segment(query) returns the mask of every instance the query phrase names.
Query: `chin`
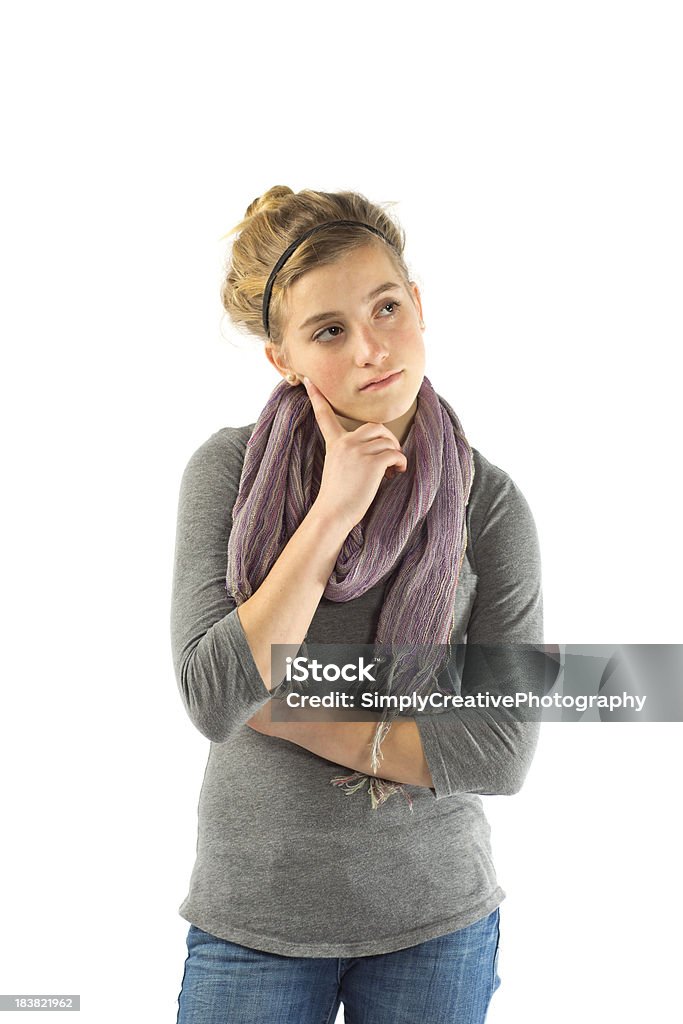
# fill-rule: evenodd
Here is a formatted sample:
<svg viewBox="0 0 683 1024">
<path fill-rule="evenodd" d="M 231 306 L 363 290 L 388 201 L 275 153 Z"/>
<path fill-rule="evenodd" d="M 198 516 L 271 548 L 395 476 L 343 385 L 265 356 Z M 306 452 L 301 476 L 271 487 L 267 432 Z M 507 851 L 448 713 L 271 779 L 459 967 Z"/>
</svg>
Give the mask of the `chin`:
<svg viewBox="0 0 683 1024">
<path fill-rule="evenodd" d="M 406 403 L 367 403 L 362 413 L 355 417 L 357 419 L 375 422 L 388 423 L 398 420 L 408 412 L 413 404 L 414 400 Z"/>
<path fill-rule="evenodd" d="M 382 420 L 394 420 L 406 414 L 416 400 L 419 391 L 419 387 L 407 393 L 402 389 L 403 395 L 392 395 L 375 392 L 361 398 L 363 410 L 382 410 Z"/>
</svg>

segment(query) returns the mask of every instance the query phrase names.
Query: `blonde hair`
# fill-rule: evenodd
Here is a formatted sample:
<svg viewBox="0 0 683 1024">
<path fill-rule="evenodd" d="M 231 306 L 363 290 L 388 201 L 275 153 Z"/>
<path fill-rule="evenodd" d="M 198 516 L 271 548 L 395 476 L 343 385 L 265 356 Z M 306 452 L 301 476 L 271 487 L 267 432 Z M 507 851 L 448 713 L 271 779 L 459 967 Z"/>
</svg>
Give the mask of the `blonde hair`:
<svg viewBox="0 0 683 1024">
<path fill-rule="evenodd" d="M 380 205 L 374 204 L 361 194 L 349 191 L 330 193 L 305 189 L 297 193 L 286 186 L 274 186 L 250 204 L 243 219 L 223 238 L 239 232 L 230 249 L 220 293 L 223 307 L 234 326 L 276 346 L 282 346 L 287 312 L 287 289 L 308 270 L 333 263 L 349 252 L 368 245 L 382 246 L 411 294 L 409 272 L 404 259 L 405 233 Z M 358 220 L 377 228 L 388 239 L 389 245 L 362 226 L 336 224 L 320 229 L 301 243 L 278 272 L 273 285 L 269 307 L 270 340 L 266 338 L 262 320 L 264 291 L 272 269 L 289 244 L 315 225 L 338 219 Z"/>
</svg>

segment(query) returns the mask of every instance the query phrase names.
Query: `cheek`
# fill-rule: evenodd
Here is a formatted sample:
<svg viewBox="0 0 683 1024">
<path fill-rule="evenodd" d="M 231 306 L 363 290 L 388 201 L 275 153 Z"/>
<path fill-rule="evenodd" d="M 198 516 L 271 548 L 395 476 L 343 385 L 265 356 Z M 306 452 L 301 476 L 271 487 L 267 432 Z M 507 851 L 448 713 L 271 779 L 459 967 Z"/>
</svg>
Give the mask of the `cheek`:
<svg viewBox="0 0 683 1024">
<path fill-rule="evenodd" d="M 318 372 L 315 378 L 317 384 L 324 394 L 331 398 L 340 391 L 341 382 L 339 373 L 333 373 L 327 368 Z"/>
<path fill-rule="evenodd" d="M 416 337 L 414 337 L 410 348 L 413 361 L 419 366 L 423 366 L 425 361 L 425 349 L 424 340 L 421 333 Z"/>
<path fill-rule="evenodd" d="M 309 375 L 326 395 L 330 395 L 339 390 L 342 376 L 338 360 L 331 359 L 323 353 L 309 359 Z"/>
<path fill-rule="evenodd" d="M 413 368 L 419 368 L 424 364 L 425 358 L 425 349 L 424 340 L 421 332 L 416 332 L 411 329 L 402 334 L 396 341 L 394 352 L 397 359 L 404 360 Z"/>
</svg>

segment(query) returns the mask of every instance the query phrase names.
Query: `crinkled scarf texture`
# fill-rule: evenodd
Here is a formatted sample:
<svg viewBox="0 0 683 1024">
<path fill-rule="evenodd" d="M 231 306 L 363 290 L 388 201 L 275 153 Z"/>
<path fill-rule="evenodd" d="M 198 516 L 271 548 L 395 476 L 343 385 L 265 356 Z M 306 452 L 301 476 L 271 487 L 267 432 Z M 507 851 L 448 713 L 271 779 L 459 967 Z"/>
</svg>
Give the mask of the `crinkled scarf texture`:
<svg viewBox="0 0 683 1024">
<path fill-rule="evenodd" d="M 430 692 L 442 661 L 438 653 L 425 657 L 425 645 L 448 645 L 454 625 L 455 593 L 467 542 L 466 509 L 474 475 L 473 454 L 456 413 L 424 377 L 419 391 L 416 415 L 401 449 L 407 458 L 407 471 L 381 483 L 377 496 L 361 521 L 347 535 L 322 595 L 335 603 L 355 599 L 391 574 L 377 626 L 375 645 L 400 645 L 400 653 L 392 660 L 392 693 Z M 278 383 L 260 414 L 247 444 L 238 494 L 232 512 L 232 527 L 229 540 L 226 588 L 238 607 L 258 589 L 318 496 L 326 446 L 305 387 Z M 330 780 L 348 794 L 367 789 L 374 810 L 394 793 L 403 793 L 412 809 L 412 800 L 402 784 L 356 771 Z M 379 721 L 372 750 L 372 770 L 376 773 L 381 757 L 381 744 L 390 727 L 391 712 Z"/>
</svg>

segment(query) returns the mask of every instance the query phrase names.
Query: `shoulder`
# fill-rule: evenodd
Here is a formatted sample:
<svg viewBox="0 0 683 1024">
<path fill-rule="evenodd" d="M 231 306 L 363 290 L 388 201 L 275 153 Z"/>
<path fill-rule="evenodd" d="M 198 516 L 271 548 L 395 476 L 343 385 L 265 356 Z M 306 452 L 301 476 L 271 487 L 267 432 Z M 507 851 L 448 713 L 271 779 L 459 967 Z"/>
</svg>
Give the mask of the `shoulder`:
<svg viewBox="0 0 683 1024">
<path fill-rule="evenodd" d="M 247 442 L 253 430 L 255 423 L 238 427 L 223 427 L 211 434 L 194 452 L 189 462 L 202 463 L 213 461 L 230 461 L 236 458 L 243 460 Z"/>
<path fill-rule="evenodd" d="M 220 468 L 228 471 L 236 469 L 241 473 L 241 469 L 244 459 L 247 443 L 255 424 L 250 424 L 245 426 L 235 427 L 223 427 L 213 433 L 195 449 L 189 459 L 185 471 L 192 473 L 213 472 Z"/>
<path fill-rule="evenodd" d="M 536 528 L 530 507 L 520 487 L 508 472 L 487 459 L 473 446 L 474 475 L 467 512 L 468 542 L 469 552 L 476 566 L 478 553 L 481 561 L 482 552 L 497 545 L 521 549 L 536 544 Z"/>
<path fill-rule="evenodd" d="M 474 470 L 473 480 L 468 505 L 468 520 L 470 521 L 473 533 L 478 533 L 482 526 L 492 505 L 500 501 L 506 496 L 514 493 L 516 486 L 510 475 L 503 469 L 485 458 L 479 450 L 472 447 Z"/>
<path fill-rule="evenodd" d="M 470 506 L 475 510 L 484 509 L 498 492 L 504 489 L 511 479 L 507 472 L 487 459 L 478 449 L 472 447 L 474 467 L 474 475 L 470 498 Z"/>
<path fill-rule="evenodd" d="M 193 451 L 183 471 L 180 496 L 181 504 L 194 504 L 203 500 L 209 503 L 214 499 L 222 504 L 229 495 L 236 496 L 239 486 L 247 443 L 255 424 L 239 427 L 223 427 L 213 433 Z"/>
</svg>

